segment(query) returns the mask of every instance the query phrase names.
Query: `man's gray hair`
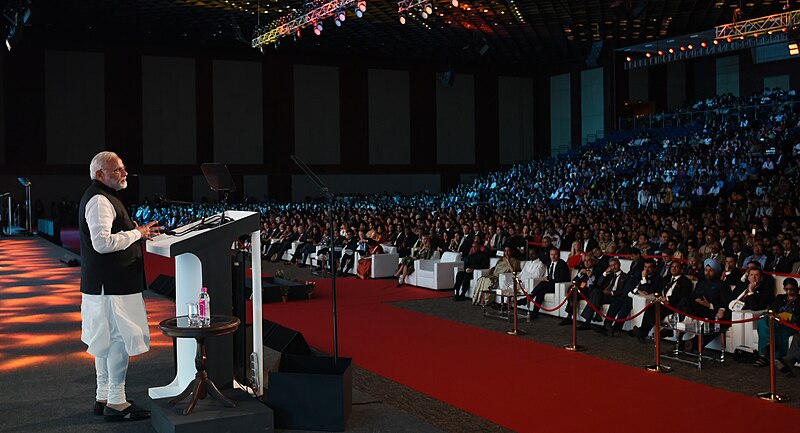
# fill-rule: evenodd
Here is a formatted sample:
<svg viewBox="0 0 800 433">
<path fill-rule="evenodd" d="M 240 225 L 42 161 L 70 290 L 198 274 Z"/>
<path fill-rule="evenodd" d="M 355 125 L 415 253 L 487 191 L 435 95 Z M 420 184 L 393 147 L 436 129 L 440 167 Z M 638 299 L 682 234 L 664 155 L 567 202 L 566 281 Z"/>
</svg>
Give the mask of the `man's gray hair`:
<svg viewBox="0 0 800 433">
<path fill-rule="evenodd" d="M 93 157 L 90 163 L 90 178 L 95 181 L 96 177 L 96 172 L 100 170 L 108 163 L 119 156 L 115 153 L 110 151 L 102 151 Z"/>
</svg>

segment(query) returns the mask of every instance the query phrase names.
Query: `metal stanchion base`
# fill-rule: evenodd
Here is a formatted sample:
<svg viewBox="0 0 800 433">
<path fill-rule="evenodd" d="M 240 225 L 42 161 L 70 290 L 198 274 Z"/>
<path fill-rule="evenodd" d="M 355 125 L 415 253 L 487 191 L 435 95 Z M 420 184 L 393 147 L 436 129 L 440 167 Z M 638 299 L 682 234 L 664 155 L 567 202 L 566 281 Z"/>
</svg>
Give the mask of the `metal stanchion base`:
<svg viewBox="0 0 800 433">
<path fill-rule="evenodd" d="M 520 329 L 512 330 L 514 329 L 507 331 L 507 334 L 510 335 L 523 335 L 527 333 L 527 332 Z"/>
<path fill-rule="evenodd" d="M 672 372 L 672 368 L 668 366 L 656 364 L 652 364 L 654 365 L 648 365 L 646 368 L 647 370 L 660 373 L 667 373 Z"/>
<path fill-rule="evenodd" d="M 765 393 L 760 393 L 756 395 L 761 399 L 776 402 L 784 402 L 789 400 L 789 397 L 782 395 L 776 394 L 769 392 L 763 392 Z"/>
<path fill-rule="evenodd" d="M 567 344 L 563 346 L 563 348 L 570 351 L 574 351 L 578 352 L 587 350 L 586 349 L 586 347 L 579 345 L 571 344 Z"/>
</svg>

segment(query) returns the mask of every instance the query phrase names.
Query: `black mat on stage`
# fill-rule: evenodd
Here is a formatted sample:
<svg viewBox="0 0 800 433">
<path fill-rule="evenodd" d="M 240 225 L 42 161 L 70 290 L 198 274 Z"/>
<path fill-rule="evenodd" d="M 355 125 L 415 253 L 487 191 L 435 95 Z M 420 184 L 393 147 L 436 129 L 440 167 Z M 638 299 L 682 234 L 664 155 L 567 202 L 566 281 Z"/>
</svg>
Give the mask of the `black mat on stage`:
<svg viewBox="0 0 800 433">
<path fill-rule="evenodd" d="M 273 411 L 262 402 L 241 391 L 235 390 L 226 390 L 222 393 L 236 403 L 237 407 L 229 408 L 209 396 L 198 402 L 193 412 L 184 416 L 182 412 L 188 403 L 190 396 L 174 405 L 169 402 L 170 398 L 153 400 L 151 404 L 151 424 L 157 433 L 207 433 L 244 432 L 274 432 Z"/>
</svg>

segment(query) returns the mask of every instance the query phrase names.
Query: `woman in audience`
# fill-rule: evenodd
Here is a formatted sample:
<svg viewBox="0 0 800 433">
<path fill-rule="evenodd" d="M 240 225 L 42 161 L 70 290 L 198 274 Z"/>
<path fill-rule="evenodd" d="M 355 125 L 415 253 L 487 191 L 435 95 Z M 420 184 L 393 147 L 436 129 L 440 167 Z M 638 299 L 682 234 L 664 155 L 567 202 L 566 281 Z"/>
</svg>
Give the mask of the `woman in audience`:
<svg viewBox="0 0 800 433">
<path fill-rule="evenodd" d="M 399 278 L 397 287 L 402 287 L 405 283 L 406 277 L 414 272 L 414 264 L 415 260 L 426 260 L 431 258 L 433 251 L 431 245 L 430 236 L 424 235 L 420 238 L 422 239 L 420 248 L 415 248 L 413 254 L 402 258 L 398 270 L 394 276 Z"/>
<path fill-rule="evenodd" d="M 800 323 L 800 301 L 798 301 L 798 281 L 790 277 L 784 280 L 783 287 L 786 293 L 777 296 L 773 302 L 769 309 L 774 312 L 780 321 L 792 324 L 796 326 Z M 770 339 L 769 322 L 770 318 L 768 316 L 761 319 L 758 324 L 758 352 L 759 358 L 754 362 L 754 366 L 761 367 L 765 366 L 769 364 L 769 345 Z M 797 332 L 787 326 L 776 323 L 774 327 L 775 354 L 776 358 L 781 358 L 787 355 L 789 343 L 789 337 L 794 335 L 794 338 L 798 338 Z"/>
<path fill-rule="evenodd" d="M 358 260 L 357 271 L 357 277 L 363 280 L 370 277 L 372 268 L 372 260 L 374 255 L 383 253 L 383 249 L 380 243 L 373 239 L 369 239 L 368 244 L 367 255 Z"/>
<path fill-rule="evenodd" d="M 573 241 L 570 250 L 567 262 L 568 268 L 574 269 L 582 262 L 583 250 L 583 243 L 580 241 Z"/>
</svg>

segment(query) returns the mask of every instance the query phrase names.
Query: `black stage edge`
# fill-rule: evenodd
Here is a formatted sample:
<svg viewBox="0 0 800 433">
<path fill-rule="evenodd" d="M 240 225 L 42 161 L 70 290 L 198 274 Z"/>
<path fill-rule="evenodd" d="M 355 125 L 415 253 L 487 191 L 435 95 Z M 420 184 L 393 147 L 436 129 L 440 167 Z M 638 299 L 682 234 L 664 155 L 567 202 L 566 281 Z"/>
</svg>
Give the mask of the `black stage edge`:
<svg viewBox="0 0 800 433">
<path fill-rule="evenodd" d="M 282 429 L 328 431 L 344 431 L 352 408 L 352 359 L 339 357 L 336 363 L 332 357 L 313 357 L 283 354 L 281 358 L 279 372 L 269 372 L 267 403 L 274 411 L 276 427 Z"/>
<path fill-rule="evenodd" d="M 152 400 L 151 409 L 151 425 L 157 433 L 221 433 L 256 432 L 269 433 L 274 432 L 273 411 L 259 400 L 241 391 L 229 389 L 221 392 L 236 403 L 237 407 L 229 408 L 210 397 L 200 400 L 191 414 L 187 415 L 181 414 L 189 399 L 173 404 L 169 403 L 170 398 Z"/>
</svg>

